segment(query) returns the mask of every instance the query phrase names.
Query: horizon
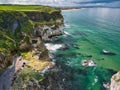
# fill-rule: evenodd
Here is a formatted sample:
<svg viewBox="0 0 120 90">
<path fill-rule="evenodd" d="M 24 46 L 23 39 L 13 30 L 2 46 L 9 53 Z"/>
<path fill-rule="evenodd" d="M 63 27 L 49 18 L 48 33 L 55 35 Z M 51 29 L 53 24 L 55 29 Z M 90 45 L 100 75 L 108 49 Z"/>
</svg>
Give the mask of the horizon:
<svg viewBox="0 0 120 90">
<path fill-rule="evenodd" d="M 20 5 L 45 5 L 49 6 L 62 7 L 101 7 L 116 8 L 120 8 L 120 0 L 65 0 L 67 1 L 63 0 L 59 1 L 60 0 L 45 0 L 47 1 L 41 0 L 36 0 L 29 2 L 31 1 L 25 0 L 1 0 L 0 3 L 1 4 L 5 4 Z"/>
</svg>

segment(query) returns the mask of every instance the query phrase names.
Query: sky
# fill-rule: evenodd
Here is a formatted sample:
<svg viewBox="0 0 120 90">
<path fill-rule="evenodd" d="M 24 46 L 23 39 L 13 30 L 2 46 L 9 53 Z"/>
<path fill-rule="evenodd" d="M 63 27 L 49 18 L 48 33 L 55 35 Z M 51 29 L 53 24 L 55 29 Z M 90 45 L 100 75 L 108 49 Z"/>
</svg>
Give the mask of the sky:
<svg viewBox="0 0 120 90">
<path fill-rule="evenodd" d="M 38 4 L 43 5 L 58 6 L 78 6 L 82 7 L 97 6 L 112 7 L 120 7 L 120 0 L 0 0 L 0 4 Z"/>
</svg>

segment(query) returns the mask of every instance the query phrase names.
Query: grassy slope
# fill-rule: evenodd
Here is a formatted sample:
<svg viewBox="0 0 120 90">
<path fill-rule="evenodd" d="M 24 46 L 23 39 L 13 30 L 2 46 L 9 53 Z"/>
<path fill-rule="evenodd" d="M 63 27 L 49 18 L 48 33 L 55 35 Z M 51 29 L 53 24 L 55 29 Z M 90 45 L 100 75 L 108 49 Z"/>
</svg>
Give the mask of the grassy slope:
<svg viewBox="0 0 120 90">
<path fill-rule="evenodd" d="M 35 11 L 39 12 L 37 11 L 42 12 L 46 12 L 50 13 L 55 11 L 57 10 L 48 6 L 36 5 L 0 5 L 0 10 L 5 10 L 18 11 Z"/>
</svg>

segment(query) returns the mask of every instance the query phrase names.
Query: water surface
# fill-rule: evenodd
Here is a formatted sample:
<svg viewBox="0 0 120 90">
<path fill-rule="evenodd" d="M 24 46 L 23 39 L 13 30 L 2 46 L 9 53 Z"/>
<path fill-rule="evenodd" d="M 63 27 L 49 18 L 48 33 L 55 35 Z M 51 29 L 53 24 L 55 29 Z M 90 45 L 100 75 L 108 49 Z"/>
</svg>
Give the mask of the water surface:
<svg viewBox="0 0 120 90">
<path fill-rule="evenodd" d="M 66 10 L 62 11 L 62 13 L 64 17 L 65 27 L 64 31 L 68 32 L 69 34 L 70 35 L 65 35 L 60 37 L 61 41 L 57 42 L 57 43 L 61 44 L 65 44 L 70 48 L 66 50 L 57 50 L 56 55 L 56 59 L 58 63 L 62 62 L 63 68 L 64 66 L 63 72 L 69 75 L 73 75 L 70 81 L 72 84 L 71 90 L 104 90 L 103 83 L 109 82 L 111 77 L 115 72 L 113 71 L 117 71 L 120 70 L 120 22 L 120 9 L 104 8 L 89 8 L 85 9 L 71 10 Z M 86 59 L 91 59 L 95 61 L 97 65 L 96 67 L 84 67 L 81 65 L 81 61 Z M 104 55 L 100 52 L 104 49 L 109 50 L 116 53 L 117 55 L 112 56 L 106 55 Z M 77 48 L 73 46 L 76 44 Z"/>
</svg>

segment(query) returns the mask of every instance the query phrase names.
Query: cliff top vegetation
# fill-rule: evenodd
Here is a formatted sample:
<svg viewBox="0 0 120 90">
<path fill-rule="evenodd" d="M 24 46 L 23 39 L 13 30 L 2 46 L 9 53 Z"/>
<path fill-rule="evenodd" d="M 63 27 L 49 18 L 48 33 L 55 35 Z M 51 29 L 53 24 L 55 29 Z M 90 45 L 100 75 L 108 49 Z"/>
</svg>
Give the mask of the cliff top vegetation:
<svg viewBox="0 0 120 90">
<path fill-rule="evenodd" d="M 37 5 L 0 5 L 0 10 L 4 10 L 17 11 L 33 11 L 31 12 L 35 11 L 39 12 L 37 11 L 42 12 L 46 12 L 51 13 L 55 11 L 59 11 L 58 10 L 49 6 Z"/>
</svg>

